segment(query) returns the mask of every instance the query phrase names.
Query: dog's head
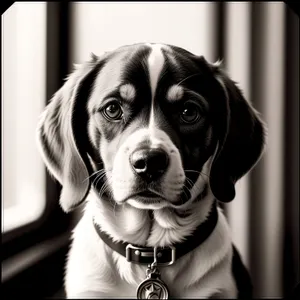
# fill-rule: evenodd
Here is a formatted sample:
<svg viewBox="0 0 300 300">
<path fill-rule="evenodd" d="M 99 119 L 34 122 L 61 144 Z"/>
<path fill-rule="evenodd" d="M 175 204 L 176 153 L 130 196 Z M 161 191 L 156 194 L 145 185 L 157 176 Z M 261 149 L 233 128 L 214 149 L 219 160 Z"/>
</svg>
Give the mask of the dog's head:
<svg viewBox="0 0 300 300">
<path fill-rule="evenodd" d="M 264 141 L 264 127 L 256 112 L 244 98 L 240 90 L 218 65 L 209 64 L 204 58 L 174 46 L 151 44 L 138 44 L 130 46 L 126 46 L 98 57 L 93 55 L 91 60 L 78 68 L 73 72 L 64 85 L 54 96 L 41 118 L 38 129 L 38 139 L 43 157 L 49 170 L 63 186 L 60 202 L 63 209 L 67 212 L 84 200 L 92 186 L 105 198 L 113 199 L 117 204 L 127 203 L 138 208 L 157 209 L 170 206 L 179 207 L 200 197 L 208 187 L 219 201 L 231 201 L 235 196 L 235 183 L 256 164 L 262 152 Z"/>
</svg>

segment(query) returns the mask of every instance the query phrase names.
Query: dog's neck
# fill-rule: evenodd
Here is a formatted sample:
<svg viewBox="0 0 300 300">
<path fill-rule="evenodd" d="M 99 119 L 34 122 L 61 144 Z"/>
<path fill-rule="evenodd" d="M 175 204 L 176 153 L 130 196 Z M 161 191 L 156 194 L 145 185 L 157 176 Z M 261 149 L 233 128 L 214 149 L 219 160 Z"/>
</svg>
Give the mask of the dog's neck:
<svg viewBox="0 0 300 300">
<path fill-rule="evenodd" d="M 148 210 L 143 210 L 135 208 L 127 204 L 119 205 L 106 200 L 100 199 L 96 191 L 92 189 L 87 207 L 90 211 L 95 222 L 115 241 L 124 241 L 135 244 L 153 247 L 156 246 L 161 247 L 168 246 L 172 244 L 180 242 L 194 230 L 199 225 L 205 221 L 212 207 L 214 198 L 209 188 L 205 196 L 199 201 L 194 201 L 189 208 L 188 214 L 174 212 L 174 210 L 169 208 L 164 208 L 159 210 L 155 210 L 150 214 Z"/>
</svg>

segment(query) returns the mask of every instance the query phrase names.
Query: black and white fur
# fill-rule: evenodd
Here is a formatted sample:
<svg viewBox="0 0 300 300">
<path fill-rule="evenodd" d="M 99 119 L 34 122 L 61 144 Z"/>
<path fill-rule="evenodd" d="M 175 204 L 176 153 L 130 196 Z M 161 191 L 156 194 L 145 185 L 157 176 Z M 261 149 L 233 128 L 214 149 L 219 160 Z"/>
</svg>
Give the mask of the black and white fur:
<svg viewBox="0 0 300 300">
<path fill-rule="evenodd" d="M 98 56 L 93 55 L 91 60 L 78 67 L 70 76 L 64 85 L 55 95 L 41 117 L 38 128 L 38 140 L 43 158 L 50 172 L 62 185 L 60 203 L 64 211 L 68 212 L 85 200 L 84 215 L 74 230 L 73 239 L 66 267 L 65 287 L 68 298 L 135 298 L 137 285 L 145 279 L 145 266 L 129 263 L 124 257 L 113 251 L 99 238 L 93 226 L 93 217 L 101 228 L 115 240 L 148 246 L 167 246 L 181 241 L 206 219 L 215 200 L 229 202 L 235 197 L 235 183 L 255 165 L 263 152 L 265 128 L 257 113 L 245 99 L 236 85 L 225 73 L 218 64 L 210 64 L 202 57 L 175 46 L 156 44 L 134 44 Z M 222 211 L 218 209 L 219 219 L 214 231 L 204 243 L 178 260 L 175 264 L 161 269 L 161 275 L 174 298 L 238 298 L 238 288 L 232 270 L 233 251 L 230 230 Z M 163 175 L 156 180 L 147 183 L 134 172 L 130 162 L 131 153 L 142 147 L 161 149 L 167 154 L 169 163 Z M 109 119 L 106 113 L 112 102 L 122 114 L 118 120 Z M 147 188 L 158 195 L 152 199 L 137 194 Z M 186 112 L 197 115 L 196 122 L 187 122 L 182 118 Z"/>
</svg>

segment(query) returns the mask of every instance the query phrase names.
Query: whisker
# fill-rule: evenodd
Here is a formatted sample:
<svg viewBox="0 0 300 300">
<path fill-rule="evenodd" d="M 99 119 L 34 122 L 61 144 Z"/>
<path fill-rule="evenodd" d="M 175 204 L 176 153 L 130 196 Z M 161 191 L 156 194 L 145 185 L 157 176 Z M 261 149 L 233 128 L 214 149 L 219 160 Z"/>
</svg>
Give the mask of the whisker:
<svg viewBox="0 0 300 300">
<path fill-rule="evenodd" d="M 184 188 L 183 187 L 183 192 L 185 195 L 187 199 L 188 197 L 188 196 Z M 188 190 L 190 189 L 184 184 L 184 187 Z M 182 204 L 184 204 L 183 199 L 182 200 Z"/>
<path fill-rule="evenodd" d="M 112 204 L 116 204 L 116 202 L 111 199 L 113 199 L 113 195 L 112 191 L 109 187 L 113 184 L 111 184 L 111 175 L 106 177 L 108 178 L 107 179 L 105 183 L 106 183 L 105 187 L 105 191 L 103 192 L 107 192 L 109 195 L 109 200 Z"/>
<path fill-rule="evenodd" d="M 93 175 L 104 172 L 106 171 L 103 169 L 100 170 L 96 171 L 89 176 L 85 179 L 84 178 L 83 182 L 87 180 L 93 176 Z"/>
<path fill-rule="evenodd" d="M 192 188 L 196 189 L 196 193 L 200 192 L 200 188 L 201 187 L 197 186 L 196 182 L 194 183 L 193 184 L 192 180 L 187 177 L 186 178 L 187 182 L 191 185 L 191 190 Z"/>
<path fill-rule="evenodd" d="M 100 175 L 96 177 L 92 183 L 92 184 L 96 185 L 94 186 L 96 187 L 99 181 L 106 175 L 108 175 L 104 172 L 103 174 L 98 174 Z M 96 184 L 95 182 L 96 180 Z"/>
<path fill-rule="evenodd" d="M 192 77 L 200 75 L 202 73 L 195 73 L 197 74 L 193 74 L 188 76 L 179 82 L 176 86 L 178 86 L 183 82 L 191 78 Z"/>
<path fill-rule="evenodd" d="M 97 179 L 98 181 L 98 179 L 103 177 L 105 174 L 105 172 L 102 172 L 98 174 L 94 179 L 92 183 L 93 185 Z"/>
<path fill-rule="evenodd" d="M 188 172 L 194 172 L 199 174 L 200 175 L 204 175 L 208 177 L 210 176 L 202 171 L 190 170 L 186 170 L 186 169 L 183 171 Z"/>
<path fill-rule="evenodd" d="M 100 190 L 99 193 L 100 197 L 108 190 L 106 189 L 110 186 L 107 184 L 107 180 L 106 180 L 103 185 L 102 185 Z"/>
<path fill-rule="evenodd" d="M 186 177 L 186 180 L 187 182 L 190 186 L 191 189 L 194 185 L 194 183 L 190 178 Z"/>
<path fill-rule="evenodd" d="M 203 192 L 204 188 L 203 190 L 202 186 L 199 186 L 195 183 L 193 187 L 195 189 L 195 193 L 196 195 L 199 195 Z M 198 196 L 195 197 L 197 198 Z"/>
</svg>

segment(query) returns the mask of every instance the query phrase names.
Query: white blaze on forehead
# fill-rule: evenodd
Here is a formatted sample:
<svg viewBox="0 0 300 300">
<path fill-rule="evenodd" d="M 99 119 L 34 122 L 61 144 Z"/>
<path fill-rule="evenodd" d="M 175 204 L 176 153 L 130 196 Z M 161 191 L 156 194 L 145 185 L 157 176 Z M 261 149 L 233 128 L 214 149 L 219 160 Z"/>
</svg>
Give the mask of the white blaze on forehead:
<svg viewBox="0 0 300 300">
<path fill-rule="evenodd" d="M 158 81 L 164 66 L 165 59 L 161 49 L 165 47 L 165 46 L 159 44 L 155 44 L 153 45 L 149 45 L 152 49 L 148 58 L 148 67 L 149 75 L 151 90 L 152 97 L 151 102 L 151 110 L 150 115 L 149 128 L 150 132 L 152 132 L 155 126 L 154 113 L 154 107 L 153 103 L 156 92 Z"/>
<path fill-rule="evenodd" d="M 177 85 L 173 85 L 173 87 L 172 85 L 168 91 L 167 95 L 167 99 L 170 101 L 174 101 L 179 100 L 183 97 L 184 91 L 182 86 Z"/>
<path fill-rule="evenodd" d="M 135 87 L 131 84 L 125 84 L 121 86 L 119 90 L 120 92 L 121 97 L 126 100 L 133 101 L 135 97 L 136 93 Z"/>
<path fill-rule="evenodd" d="M 165 59 L 164 58 L 162 51 L 162 46 L 160 45 L 151 45 L 152 50 L 148 58 L 148 66 L 150 81 L 152 96 L 152 100 L 154 98 L 157 86 L 158 80 L 163 68 Z"/>
</svg>

